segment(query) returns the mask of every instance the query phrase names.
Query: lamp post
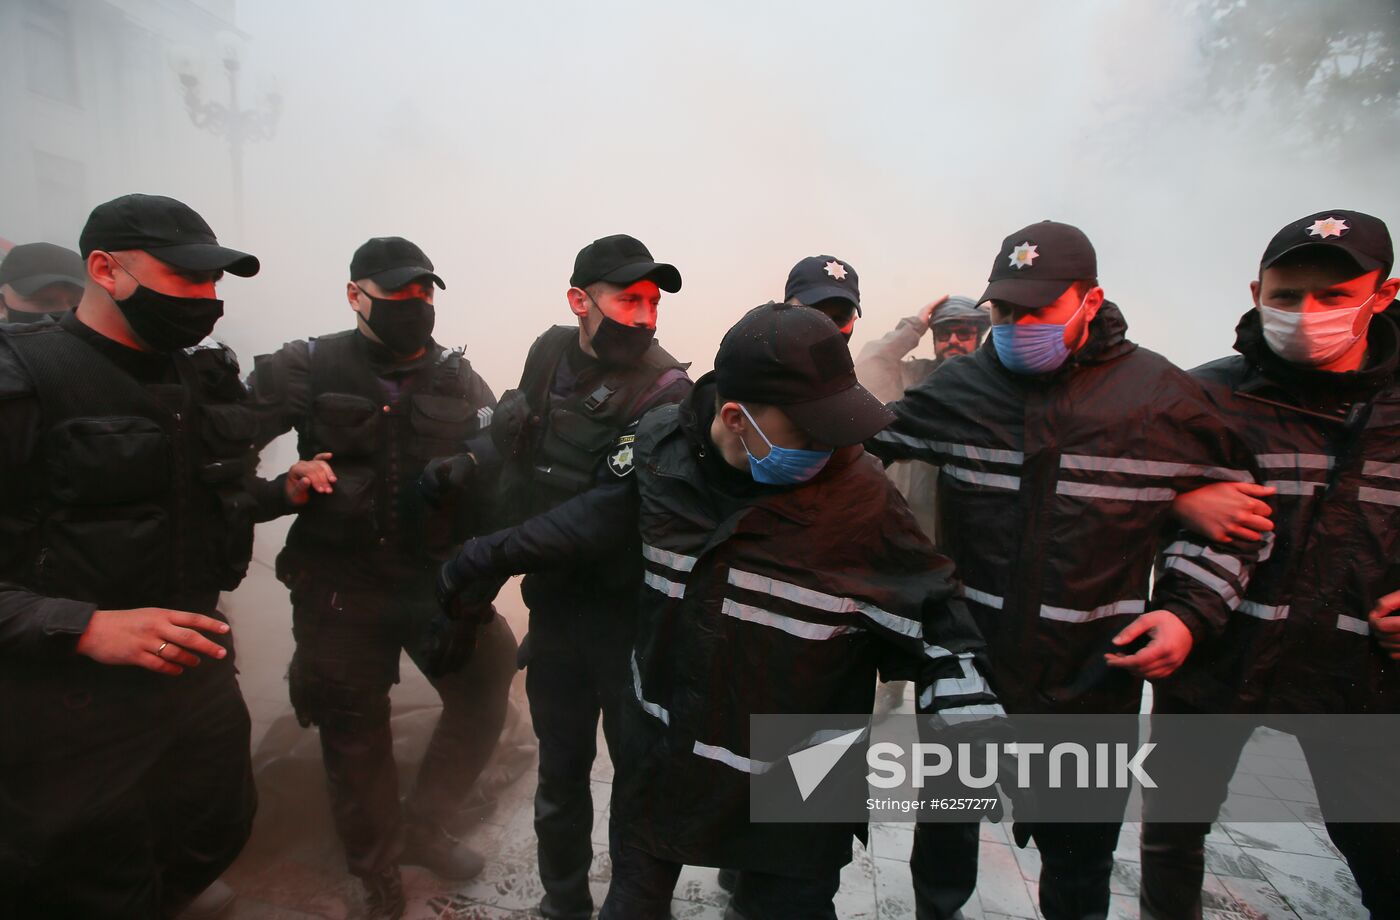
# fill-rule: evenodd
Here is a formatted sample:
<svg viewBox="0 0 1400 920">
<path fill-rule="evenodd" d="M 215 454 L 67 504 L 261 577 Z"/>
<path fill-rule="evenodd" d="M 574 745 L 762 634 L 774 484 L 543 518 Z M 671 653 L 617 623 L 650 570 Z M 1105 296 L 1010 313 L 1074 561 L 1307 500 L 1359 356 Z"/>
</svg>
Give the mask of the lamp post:
<svg viewBox="0 0 1400 920">
<path fill-rule="evenodd" d="M 202 86 L 202 60 L 196 52 L 184 47 L 172 49 L 168 62 L 182 83 L 184 104 L 193 126 L 226 138 L 229 150 L 236 226 L 241 237 L 244 227 L 243 174 L 243 156 L 245 143 L 269 139 L 274 135 L 282 107 L 282 96 L 274 82 L 270 82 L 256 105 L 247 109 L 242 108 L 239 97 L 241 63 L 241 39 L 232 32 L 220 32 L 216 38 L 220 57 L 228 82 L 228 103 L 207 99 Z"/>
</svg>

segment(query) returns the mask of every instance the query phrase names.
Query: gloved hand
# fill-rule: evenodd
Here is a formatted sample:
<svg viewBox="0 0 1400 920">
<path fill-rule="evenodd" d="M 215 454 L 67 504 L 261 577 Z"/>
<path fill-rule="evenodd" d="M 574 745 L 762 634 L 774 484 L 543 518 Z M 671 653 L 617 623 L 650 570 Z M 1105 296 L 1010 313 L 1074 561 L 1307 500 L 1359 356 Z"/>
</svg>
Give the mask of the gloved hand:
<svg viewBox="0 0 1400 920">
<path fill-rule="evenodd" d="M 476 460 L 469 452 L 452 456 L 433 459 L 426 466 L 417 483 L 420 494 L 429 505 L 435 508 L 442 508 L 449 498 L 462 490 L 476 466 Z"/>
<path fill-rule="evenodd" d="M 439 606 L 448 618 L 457 619 L 463 611 L 485 604 L 489 606 L 508 578 L 464 578 L 455 560 L 449 560 L 440 568 L 436 584 L 436 594 Z"/>
<path fill-rule="evenodd" d="M 453 617 L 445 612 L 438 612 L 429 623 L 425 633 L 423 650 L 426 675 L 431 678 L 440 677 L 458 670 L 469 660 L 476 646 L 478 628 L 494 616 L 494 610 L 490 604 L 460 609 L 461 616 Z"/>
</svg>

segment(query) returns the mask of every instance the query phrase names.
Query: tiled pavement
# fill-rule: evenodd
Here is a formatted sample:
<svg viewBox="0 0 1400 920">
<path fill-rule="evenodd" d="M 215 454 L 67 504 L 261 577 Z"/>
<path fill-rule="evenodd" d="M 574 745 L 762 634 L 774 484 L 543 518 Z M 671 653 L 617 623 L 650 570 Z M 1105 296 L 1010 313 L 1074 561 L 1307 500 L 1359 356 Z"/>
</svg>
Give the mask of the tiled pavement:
<svg viewBox="0 0 1400 920">
<path fill-rule="evenodd" d="M 290 719 L 284 676 L 290 653 L 290 619 L 285 593 L 262 564 L 226 603 L 237 634 L 242 684 L 255 720 L 254 750 L 261 755 L 263 804 L 254 841 L 226 878 L 241 893 L 232 920 L 295 920 L 360 917 L 361 889 L 345 872 L 329 821 L 314 735 Z M 1366 917 L 1353 882 L 1322 827 L 1305 770 L 1284 759 L 1283 776 L 1251 775 L 1237 778 L 1238 791 L 1290 800 L 1301 820 L 1294 824 L 1221 823 L 1208 838 L 1205 916 L 1214 920 L 1347 920 Z M 491 920 L 528 917 L 541 892 L 535 872 L 532 821 L 533 771 L 532 767 L 502 792 L 498 807 L 475 829 L 469 843 L 489 857 L 484 875 L 466 884 L 446 884 L 421 869 L 405 868 L 410 920 Z M 857 846 L 855 860 L 845 869 L 837 902 L 838 916 L 852 920 L 913 918 L 913 903 L 907 862 L 912 841 L 911 824 L 874 824 L 868 849 Z M 979 890 L 963 912 L 970 919 L 1038 918 L 1035 896 L 1038 852 L 1014 848 L 1003 826 L 982 824 Z M 712 869 L 686 868 L 676 889 L 673 916 L 679 920 L 720 920 L 726 900 Z M 405 658 L 404 681 L 394 692 L 396 734 L 422 739 L 433 716 L 431 689 Z M 1116 855 L 1111 918 L 1137 918 L 1138 826 L 1125 825 Z M 613 771 L 602 752 L 593 774 L 595 807 L 593 891 L 599 904 L 607 888 L 606 810 Z M 512 587 L 499 605 L 518 635 L 523 634 L 523 610 Z M 279 532 L 259 533 L 259 558 L 270 560 Z M 403 744 L 402 761 L 415 758 L 411 737 Z M 516 737 L 529 738 L 528 725 Z"/>
</svg>

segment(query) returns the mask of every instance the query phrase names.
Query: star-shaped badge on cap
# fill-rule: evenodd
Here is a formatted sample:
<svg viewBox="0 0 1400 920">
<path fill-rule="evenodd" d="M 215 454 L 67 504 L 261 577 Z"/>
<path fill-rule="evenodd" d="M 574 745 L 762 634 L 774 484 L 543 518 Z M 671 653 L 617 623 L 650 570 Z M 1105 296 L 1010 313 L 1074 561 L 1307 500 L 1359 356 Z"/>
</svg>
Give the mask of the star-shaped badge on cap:
<svg viewBox="0 0 1400 920">
<path fill-rule="evenodd" d="M 1038 255 L 1037 246 L 1026 241 L 1014 247 L 1008 255 L 1010 266 L 1018 270 L 1031 266 Z"/>
<path fill-rule="evenodd" d="M 824 268 L 827 274 L 838 281 L 844 280 L 847 274 L 846 267 L 839 262 L 834 260 L 825 263 Z"/>
<path fill-rule="evenodd" d="M 1309 235 L 1324 239 L 1334 236 L 1340 237 L 1350 228 L 1344 219 L 1336 217 L 1328 217 L 1316 220 L 1309 228 Z"/>
</svg>

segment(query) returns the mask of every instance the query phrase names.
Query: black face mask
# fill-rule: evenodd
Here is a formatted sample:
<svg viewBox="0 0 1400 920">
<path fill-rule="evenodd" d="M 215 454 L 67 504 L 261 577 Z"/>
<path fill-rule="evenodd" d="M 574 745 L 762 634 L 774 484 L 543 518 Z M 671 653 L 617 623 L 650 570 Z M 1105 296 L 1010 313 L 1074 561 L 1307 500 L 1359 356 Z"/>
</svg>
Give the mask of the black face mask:
<svg viewBox="0 0 1400 920">
<path fill-rule="evenodd" d="M 650 347 L 655 335 L 655 329 L 621 324 L 604 315 L 598 328 L 594 331 L 591 341 L 592 348 L 600 360 L 606 364 L 619 365 L 628 365 L 637 363 Z"/>
<path fill-rule="evenodd" d="M 143 286 L 138 284 L 137 289 L 125 299 L 116 302 L 132 331 L 140 340 L 156 351 L 169 352 L 194 346 L 209 336 L 218 320 L 223 314 L 223 301 L 215 298 L 180 297 L 164 294 Z"/>
<path fill-rule="evenodd" d="M 372 308 L 366 320 L 367 325 L 388 349 L 396 355 L 405 356 L 413 355 L 426 346 L 431 336 L 435 322 L 435 307 L 424 298 L 392 299 L 374 297 L 361 290 L 365 297 L 371 301 Z"/>
</svg>

